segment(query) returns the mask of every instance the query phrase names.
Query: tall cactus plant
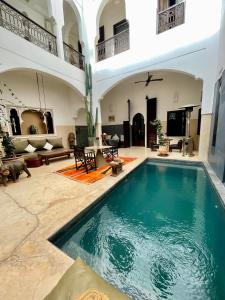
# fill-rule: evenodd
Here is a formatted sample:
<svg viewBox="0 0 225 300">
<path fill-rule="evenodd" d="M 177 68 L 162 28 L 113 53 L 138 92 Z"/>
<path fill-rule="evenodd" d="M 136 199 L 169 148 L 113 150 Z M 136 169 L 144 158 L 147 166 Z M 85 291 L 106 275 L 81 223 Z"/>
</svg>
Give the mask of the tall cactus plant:
<svg viewBox="0 0 225 300">
<path fill-rule="evenodd" d="M 92 91 L 92 72 L 91 65 L 89 64 L 87 65 L 86 63 L 85 68 L 85 85 L 86 91 L 84 99 L 85 103 L 86 117 L 86 121 L 88 129 L 88 137 L 95 137 L 96 131 L 96 126 L 98 118 L 98 111 L 96 108 L 96 116 L 95 123 L 94 125 L 93 114 L 93 110 Z"/>
</svg>

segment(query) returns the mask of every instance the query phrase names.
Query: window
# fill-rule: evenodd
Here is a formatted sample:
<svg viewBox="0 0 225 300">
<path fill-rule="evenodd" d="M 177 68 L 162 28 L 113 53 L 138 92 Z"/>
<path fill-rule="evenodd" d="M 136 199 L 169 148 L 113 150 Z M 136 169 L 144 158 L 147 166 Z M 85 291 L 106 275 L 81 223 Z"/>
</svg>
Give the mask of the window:
<svg viewBox="0 0 225 300">
<path fill-rule="evenodd" d="M 168 111 L 167 114 L 167 136 L 185 136 L 186 128 L 186 112 L 183 110 L 179 110 L 175 111 Z"/>
</svg>

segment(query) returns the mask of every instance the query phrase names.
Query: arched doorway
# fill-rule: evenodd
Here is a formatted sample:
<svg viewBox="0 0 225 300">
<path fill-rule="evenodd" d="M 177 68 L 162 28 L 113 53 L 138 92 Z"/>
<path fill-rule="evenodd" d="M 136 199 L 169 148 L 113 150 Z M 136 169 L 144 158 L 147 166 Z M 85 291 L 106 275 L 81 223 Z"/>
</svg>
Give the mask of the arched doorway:
<svg viewBox="0 0 225 300">
<path fill-rule="evenodd" d="M 145 146 L 145 129 L 144 118 L 142 114 L 141 113 L 137 113 L 133 118 L 132 133 L 132 145 L 135 146 Z"/>
</svg>

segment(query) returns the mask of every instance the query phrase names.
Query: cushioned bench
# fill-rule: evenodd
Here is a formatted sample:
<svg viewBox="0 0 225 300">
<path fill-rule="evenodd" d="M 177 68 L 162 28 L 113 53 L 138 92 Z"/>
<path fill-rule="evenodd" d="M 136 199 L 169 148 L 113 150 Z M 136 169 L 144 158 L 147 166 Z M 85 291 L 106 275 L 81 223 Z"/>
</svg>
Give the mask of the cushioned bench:
<svg viewBox="0 0 225 300">
<path fill-rule="evenodd" d="M 18 139 L 20 138 L 13 139 L 13 143 L 15 147 L 15 154 L 24 158 L 24 160 L 31 159 L 36 157 L 40 157 L 44 159 L 46 164 L 49 164 L 49 159 L 51 158 L 64 157 L 69 157 L 73 150 L 64 148 L 62 142 L 62 138 L 58 137 L 52 137 L 50 138 L 38 138 Z M 28 152 L 24 149 L 26 149 L 28 145 L 30 145 L 37 149 L 33 152 Z M 47 150 L 42 147 L 44 147 L 47 142 L 53 146 L 52 150 Z"/>
</svg>

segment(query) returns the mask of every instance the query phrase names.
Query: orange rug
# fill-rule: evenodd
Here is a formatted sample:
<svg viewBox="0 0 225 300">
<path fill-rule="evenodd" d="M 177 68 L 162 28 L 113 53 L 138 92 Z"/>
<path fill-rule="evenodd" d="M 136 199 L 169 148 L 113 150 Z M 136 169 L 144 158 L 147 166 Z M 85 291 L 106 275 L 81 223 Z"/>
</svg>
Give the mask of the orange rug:
<svg viewBox="0 0 225 300">
<path fill-rule="evenodd" d="M 110 166 L 106 163 L 106 164 L 102 166 L 96 170 L 89 171 L 88 175 L 83 167 L 79 169 L 77 170 L 76 171 L 75 164 L 62 169 L 55 172 L 58 174 L 73 180 L 89 184 L 93 183 L 105 177 L 106 176 L 111 174 L 111 170 Z M 137 159 L 136 157 L 120 157 L 123 161 L 124 159 L 124 164 L 127 164 Z"/>
</svg>

